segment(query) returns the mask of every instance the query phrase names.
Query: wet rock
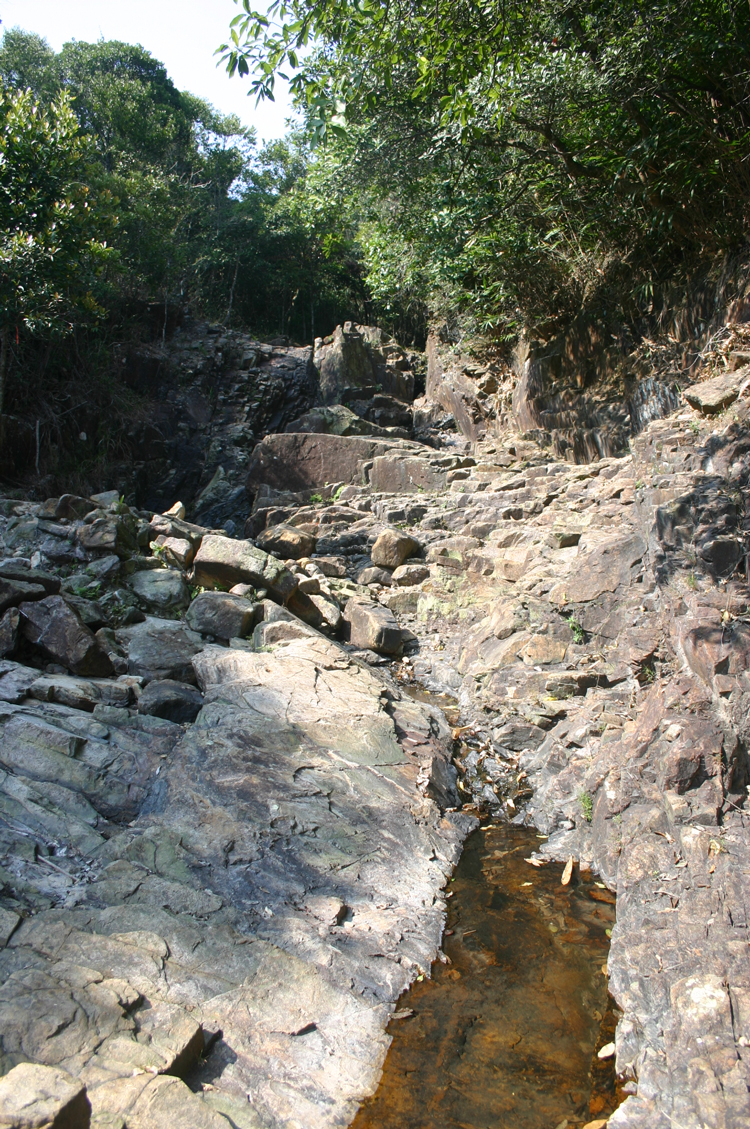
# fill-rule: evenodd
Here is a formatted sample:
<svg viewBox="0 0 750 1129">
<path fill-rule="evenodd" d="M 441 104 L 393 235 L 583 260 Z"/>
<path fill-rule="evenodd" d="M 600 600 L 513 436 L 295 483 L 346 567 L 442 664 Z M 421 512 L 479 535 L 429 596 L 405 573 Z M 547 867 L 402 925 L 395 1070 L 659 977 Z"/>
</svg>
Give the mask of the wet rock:
<svg viewBox="0 0 750 1129">
<path fill-rule="evenodd" d="M 343 615 L 344 621 L 348 626 L 350 642 L 358 648 L 373 650 L 377 653 L 394 655 L 402 653 L 404 643 L 403 634 L 393 613 L 381 605 L 369 604 L 353 599 L 346 604 Z"/>
<path fill-rule="evenodd" d="M 201 636 L 182 623 L 161 620 L 148 616 L 143 623 L 130 628 L 121 629 L 116 635 L 127 647 L 129 673 L 143 677 L 145 682 L 168 679 L 191 683 L 195 681 L 191 658 L 205 646 Z"/>
<path fill-rule="evenodd" d="M 397 568 L 402 565 L 407 558 L 414 556 L 419 552 L 421 547 L 418 541 L 414 538 L 397 530 L 385 529 L 378 536 L 371 551 L 371 559 L 375 565 L 393 569 Z"/>
<path fill-rule="evenodd" d="M 0 1125 L 5 1129 L 88 1129 L 91 1122 L 91 1105 L 84 1085 L 65 1071 L 53 1066 L 38 1065 L 26 1062 L 16 1066 L 0 1079 Z"/>
<path fill-rule="evenodd" d="M 179 724 L 192 723 L 200 711 L 203 701 L 201 693 L 193 686 L 172 680 L 151 681 L 138 699 L 138 712 L 145 715 L 159 717 Z"/>
<path fill-rule="evenodd" d="M 38 602 L 21 604 L 20 610 L 22 617 L 21 630 L 25 639 L 49 658 L 77 674 L 96 677 L 105 677 L 114 673 L 114 668 L 108 656 L 102 649 L 91 631 L 60 596 L 50 596 Z"/>
<path fill-rule="evenodd" d="M 137 572 L 128 582 L 130 587 L 144 606 L 151 609 L 165 611 L 186 608 L 190 601 L 190 593 L 183 572 L 173 569 L 150 569 Z"/>
<path fill-rule="evenodd" d="M 196 584 L 212 588 L 220 585 L 229 588 L 239 583 L 247 583 L 258 589 L 264 589 L 281 602 L 285 602 L 297 586 L 298 581 L 278 560 L 259 549 L 251 541 L 240 541 L 217 535 L 204 536 L 194 563 L 194 579 Z"/>
<path fill-rule="evenodd" d="M 315 551 L 316 537 L 290 525 L 281 524 L 267 528 L 257 536 L 256 543 L 262 550 L 274 554 L 282 560 L 292 559 L 297 560 L 311 555 Z"/>
<path fill-rule="evenodd" d="M 252 633 L 256 619 L 255 606 L 242 596 L 215 592 L 205 592 L 198 595 L 191 604 L 185 616 L 186 623 L 193 631 L 214 636 L 220 639 L 243 638 Z"/>
</svg>

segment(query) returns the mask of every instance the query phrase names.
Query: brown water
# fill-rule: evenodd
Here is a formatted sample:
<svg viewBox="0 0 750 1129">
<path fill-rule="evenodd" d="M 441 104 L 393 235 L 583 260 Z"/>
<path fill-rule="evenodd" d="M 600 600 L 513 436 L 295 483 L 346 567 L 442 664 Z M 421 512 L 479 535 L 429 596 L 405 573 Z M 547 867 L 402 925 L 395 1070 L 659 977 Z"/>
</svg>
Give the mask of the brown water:
<svg viewBox="0 0 750 1129">
<path fill-rule="evenodd" d="M 533 830 L 497 825 L 477 831 L 469 838 L 450 888 L 449 911 L 443 949 L 449 963 L 433 965 L 432 979 L 419 981 L 401 998 L 398 1009 L 414 1015 L 392 1020 L 388 1031 L 393 1037 L 379 1090 L 361 1107 L 353 1129 L 558 1129 L 564 1121 L 571 1128 L 610 1114 L 619 1102 L 612 1060 L 599 1061 L 596 1051 L 613 1038 L 616 1019 L 608 997 L 605 969 L 614 910 L 611 895 L 597 884 L 593 876 L 575 871 L 570 885 L 561 886 L 562 865 L 549 864 L 538 869 L 524 861 L 540 843 Z"/>
</svg>

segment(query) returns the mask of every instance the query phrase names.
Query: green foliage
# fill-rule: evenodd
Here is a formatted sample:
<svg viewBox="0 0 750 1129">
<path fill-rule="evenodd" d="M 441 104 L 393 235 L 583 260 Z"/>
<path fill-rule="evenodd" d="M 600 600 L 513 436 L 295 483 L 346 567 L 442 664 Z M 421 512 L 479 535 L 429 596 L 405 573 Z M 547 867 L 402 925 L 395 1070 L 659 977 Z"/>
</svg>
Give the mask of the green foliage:
<svg viewBox="0 0 750 1129">
<path fill-rule="evenodd" d="M 583 790 L 578 793 L 578 798 L 585 821 L 590 823 L 592 821 L 593 811 L 593 798 L 590 792 Z"/>
<path fill-rule="evenodd" d="M 582 626 L 575 616 L 571 616 L 566 620 L 573 634 L 574 642 L 579 645 L 585 643 L 585 638 L 584 631 Z"/>
<path fill-rule="evenodd" d="M 251 89 L 260 97 L 272 97 L 275 75 L 288 70 L 313 142 L 328 142 L 362 223 L 362 238 L 373 292 L 401 300 L 429 302 L 434 312 L 463 310 L 477 327 L 510 337 L 525 326 L 548 334 L 586 309 L 605 319 L 637 317 L 653 309 L 665 280 L 689 274 L 745 243 L 750 182 L 750 121 L 746 78 L 750 64 L 750 7 L 738 1 L 665 0 L 646 6 L 625 0 L 570 5 L 569 1 L 436 0 L 430 6 L 401 0 L 278 0 L 262 15 L 245 0 L 222 51 L 230 72 L 251 75 Z"/>
<path fill-rule="evenodd" d="M 96 279 L 110 254 L 101 236 L 107 221 L 103 220 L 102 198 L 84 182 L 91 149 L 80 134 L 67 95 L 42 110 L 29 91 L 0 94 L 0 412 L 3 406 L 8 339 L 12 329 L 59 336 L 70 332 L 77 321 L 95 319 L 103 312 L 95 297 Z"/>
</svg>

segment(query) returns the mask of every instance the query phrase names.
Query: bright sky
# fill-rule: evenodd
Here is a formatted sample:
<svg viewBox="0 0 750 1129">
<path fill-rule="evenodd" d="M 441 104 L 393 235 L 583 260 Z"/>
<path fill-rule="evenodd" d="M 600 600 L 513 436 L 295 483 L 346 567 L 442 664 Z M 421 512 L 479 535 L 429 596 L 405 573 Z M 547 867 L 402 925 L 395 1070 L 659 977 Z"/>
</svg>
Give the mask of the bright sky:
<svg viewBox="0 0 750 1129">
<path fill-rule="evenodd" d="M 70 39 L 91 42 L 101 38 L 140 44 L 165 65 L 176 86 L 206 99 L 223 113 L 236 113 L 245 124 L 255 126 L 260 139 L 270 140 L 285 135 L 285 119 L 293 112 L 285 93 L 277 82 L 275 103 L 265 102 L 255 108 L 255 99 L 247 96 L 248 79 L 228 77 L 212 53 L 227 39 L 230 20 L 241 10 L 232 0 L 0 0 L 0 17 L 4 28 L 17 26 L 42 35 L 56 52 Z"/>
</svg>

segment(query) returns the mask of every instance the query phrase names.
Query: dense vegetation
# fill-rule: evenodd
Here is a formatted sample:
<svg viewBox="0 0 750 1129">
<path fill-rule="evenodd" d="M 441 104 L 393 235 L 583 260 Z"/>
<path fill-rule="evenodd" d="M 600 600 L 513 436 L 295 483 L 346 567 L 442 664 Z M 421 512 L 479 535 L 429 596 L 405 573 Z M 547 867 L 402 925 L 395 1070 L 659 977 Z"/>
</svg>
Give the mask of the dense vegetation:
<svg viewBox="0 0 750 1129">
<path fill-rule="evenodd" d="M 632 320 L 651 310 L 667 285 L 685 284 L 743 249 L 747 241 L 750 193 L 750 8 L 745 0 L 426 0 L 278 0 L 267 15 L 257 14 L 245 0 L 225 50 L 229 68 L 250 75 L 254 90 L 268 96 L 279 71 L 290 73 L 312 136 L 331 142 L 316 175 L 348 186 L 347 199 L 356 216 L 373 294 L 404 305 L 417 300 L 450 315 L 462 310 L 472 321 L 508 338 L 525 326 L 548 334 L 582 312 L 612 320 Z"/>
<path fill-rule="evenodd" d="M 0 412 L 3 406 L 3 377 L 7 370 L 6 410 L 21 410 L 38 382 L 16 379 L 43 366 L 48 378 L 45 390 L 53 396 L 52 377 L 106 374 L 113 343 L 161 336 L 179 310 L 249 328 L 256 333 L 311 340 L 314 332 L 329 332 L 341 316 L 365 316 L 366 292 L 353 244 L 354 232 L 325 197 L 305 189 L 309 154 L 301 136 L 258 149 L 253 131 L 174 87 L 163 66 L 140 47 L 117 42 L 69 43 L 57 55 L 37 36 L 13 30 L 5 32 L 0 58 Z"/>
<path fill-rule="evenodd" d="M 522 329 L 546 338 L 578 320 L 598 323 L 605 337 L 621 325 L 642 326 L 674 294 L 746 257 L 750 190 L 750 5 L 744 0 L 534 0 L 279 0 L 260 15 L 244 0 L 223 53 L 229 70 L 244 75 L 252 94 L 271 97 L 277 74 L 289 74 L 305 128 L 261 150 L 252 131 L 174 86 L 162 65 L 141 48 L 117 42 L 69 43 L 57 55 L 39 37 L 16 30 L 6 32 L 0 52 L 0 411 L 26 414 L 41 401 L 49 418 L 61 415 L 77 380 L 104 387 L 115 347 L 164 335 L 181 309 L 261 334 L 308 341 L 348 317 L 385 323 L 405 341 L 422 342 L 430 319 L 439 316 L 510 343 Z"/>
</svg>

